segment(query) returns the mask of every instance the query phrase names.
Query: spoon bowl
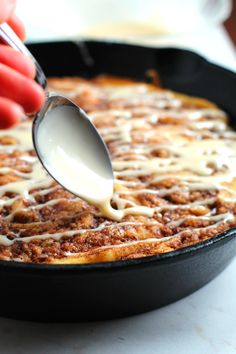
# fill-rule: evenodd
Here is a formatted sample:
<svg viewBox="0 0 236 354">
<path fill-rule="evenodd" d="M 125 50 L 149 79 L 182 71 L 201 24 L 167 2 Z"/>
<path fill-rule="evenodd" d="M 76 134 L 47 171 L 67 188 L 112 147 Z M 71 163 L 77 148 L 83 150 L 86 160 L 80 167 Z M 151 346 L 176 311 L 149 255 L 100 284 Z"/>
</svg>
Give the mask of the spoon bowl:
<svg viewBox="0 0 236 354">
<path fill-rule="evenodd" d="M 83 110 L 68 99 L 60 95 L 50 93 L 41 111 L 37 113 L 33 123 L 33 141 L 35 149 L 42 164 L 49 174 L 60 184 L 69 191 L 85 200 L 94 204 L 99 204 L 109 196 L 111 196 L 113 191 L 113 173 L 111 161 L 106 146 L 97 130 Z"/>
<path fill-rule="evenodd" d="M 108 151 L 100 135 L 84 111 L 70 100 L 64 96 L 47 92 L 47 82 L 46 77 L 42 69 L 36 60 L 10 27 L 5 23 L 0 26 L 0 38 L 11 47 L 31 58 L 35 65 L 36 69 L 36 75 L 35 80 L 46 90 L 46 101 L 42 109 L 36 115 L 33 123 L 32 132 L 35 150 L 43 166 L 54 179 L 67 190 L 87 201 L 91 202 L 95 205 L 102 205 L 103 201 L 108 202 L 112 196 L 114 180 L 112 166 Z"/>
</svg>

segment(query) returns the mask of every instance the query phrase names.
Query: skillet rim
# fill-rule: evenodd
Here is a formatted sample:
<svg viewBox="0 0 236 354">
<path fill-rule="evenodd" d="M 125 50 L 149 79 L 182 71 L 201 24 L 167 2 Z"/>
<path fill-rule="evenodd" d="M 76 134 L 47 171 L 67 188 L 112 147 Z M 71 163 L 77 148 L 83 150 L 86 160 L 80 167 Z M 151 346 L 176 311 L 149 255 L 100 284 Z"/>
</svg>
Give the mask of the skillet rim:
<svg viewBox="0 0 236 354">
<path fill-rule="evenodd" d="M 171 264 L 173 261 L 177 261 L 182 259 L 182 257 L 187 258 L 191 257 L 193 252 L 196 256 L 199 252 L 207 250 L 212 247 L 216 245 L 220 246 L 220 242 L 226 241 L 230 242 L 236 235 L 236 227 L 227 230 L 219 234 L 212 238 L 203 241 L 196 244 L 179 249 L 178 250 L 134 259 L 130 259 L 108 262 L 104 262 L 81 264 L 39 264 L 23 262 L 11 261 L 4 261 L 0 260 L 0 271 L 1 267 L 6 268 L 15 269 L 17 268 L 22 270 L 33 271 L 55 271 L 68 270 L 71 272 L 72 270 L 77 271 L 90 271 L 109 270 L 118 269 L 135 266 L 146 265 L 153 265 L 157 263 L 162 264 Z M 168 262 L 170 259 L 172 262 Z"/>
<path fill-rule="evenodd" d="M 130 259 L 108 262 L 104 262 L 81 264 L 39 264 L 23 262 L 0 260 L 0 272 L 2 268 L 25 270 L 28 272 L 35 271 L 37 272 L 44 271 L 50 272 L 55 271 L 86 271 L 112 270 L 118 269 L 131 268 L 132 266 L 153 265 L 157 263 L 164 265 L 170 263 L 169 260 L 174 261 L 182 260 L 182 257 L 191 257 L 193 252 L 195 256 L 200 252 L 208 249 L 216 245 L 220 246 L 220 242 L 226 241 L 230 242 L 235 235 L 236 237 L 236 227 L 233 227 L 213 237 L 198 243 L 173 251 L 155 255 L 142 257 L 134 259 Z M 187 53 L 200 60 L 203 65 L 213 67 L 235 78 L 236 80 L 236 72 L 209 61 L 201 55 L 191 50 L 179 47 L 167 46 L 155 47 L 116 41 L 104 40 L 96 40 L 83 38 L 80 40 L 65 40 L 42 42 L 27 43 L 27 46 L 41 45 L 60 44 L 70 43 L 76 45 L 84 44 L 88 43 L 92 44 L 115 45 L 126 47 L 141 48 L 149 50 L 158 51 L 156 50 L 177 51 L 183 53 Z"/>
</svg>

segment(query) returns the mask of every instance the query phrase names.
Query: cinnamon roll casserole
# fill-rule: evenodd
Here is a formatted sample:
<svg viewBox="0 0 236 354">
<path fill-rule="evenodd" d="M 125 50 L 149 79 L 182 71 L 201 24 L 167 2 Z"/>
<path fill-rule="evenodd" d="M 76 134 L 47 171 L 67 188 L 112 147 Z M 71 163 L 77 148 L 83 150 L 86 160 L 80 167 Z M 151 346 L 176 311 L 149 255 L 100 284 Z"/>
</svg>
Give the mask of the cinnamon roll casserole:
<svg viewBox="0 0 236 354">
<path fill-rule="evenodd" d="M 0 260 L 10 260 L 33 263 L 84 263 L 103 262 L 137 258 L 169 252 L 192 245 L 213 237 L 236 225 L 236 133 L 227 124 L 227 115 L 214 104 L 202 99 L 187 96 L 141 82 L 106 76 L 102 76 L 89 80 L 78 78 L 51 78 L 49 82 L 51 89 L 66 95 L 86 110 L 108 146 L 112 160 L 115 179 L 114 193 L 111 202 L 113 208 L 124 211 L 124 216 L 119 222 L 105 218 L 97 208 L 69 193 L 48 176 L 38 160 L 33 149 L 31 134 L 31 120 L 27 119 L 12 129 L 0 130 Z"/>
</svg>

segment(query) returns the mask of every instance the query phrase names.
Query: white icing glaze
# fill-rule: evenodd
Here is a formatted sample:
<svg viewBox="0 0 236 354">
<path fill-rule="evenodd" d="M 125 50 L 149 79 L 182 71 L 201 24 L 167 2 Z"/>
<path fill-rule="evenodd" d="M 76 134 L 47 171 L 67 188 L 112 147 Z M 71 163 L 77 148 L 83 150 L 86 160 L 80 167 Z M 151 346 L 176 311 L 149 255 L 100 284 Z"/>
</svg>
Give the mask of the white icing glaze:
<svg viewBox="0 0 236 354">
<path fill-rule="evenodd" d="M 120 109 L 109 109 L 105 111 L 92 112 L 90 116 L 95 123 L 104 118 L 109 118 L 112 122 L 100 128 L 100 132 L 110 148 L 113 160 L 113 166 L 115 177 L 115 190 L 112 196 L 112 202 L 118 210 L 113 209 L 110 204 L 110 197 L 103 199 L 99 206 L 102 214 L 116 220 L 121 220 L 125 215 L 132 214 L 145 215 L 151 218 L 156 214 L 162 218 L 161 211 L 209 206 L 215 203 L 218 197 L 211 197 L 199 200 L 186 204 L 164 204 L 152 208 L 138 205 L 132 200 L 132 196 L 138 196 L 145 193 L 163 198 L 167 197 L 174 193 L 189 193 L 193 191 L 206 191 L 211 190 L 222 191 L 227 194 L 219 197 L 231 202 L 236 202 L 236 191 L 224 183 L 231 182 L 236 176 L 236 133 L 228 129 L 224 121 L 225 114 L 219 110 L 213 109 L 191 109 L 181 108 L 181 101 L 174 97 L 172 93 L 167 91 L 149 92 L 144 84 L 137 87 L 131 86 L 126 88 L 104 89 L 105 93 L 113 103 L 121 103 L 124 108 Z M 30 124 L 25 122 L 19 126 L 6 132 L 0 130 L 0 138 L 6 136 L 11 137 L 15 140 L 14 144 L 0 145 L 0 152 L 10 153 L 19 150 L 23 153 L 18 159 L 30 165 L 30 172 L 22 172 L 17 167 L 5 166 L 0 166 L 0 175 L 11 173 L 20 179 L 0 186 L 0 208 L 9 207 L 16 201 L 22 199 L 27 202 L 25 208 L 19 207 L 23 211 L 40 209 L 60 203 L 64 198 L 57 198 L 38 204 L 35 197 L 53 192 L 59 186 L 52 186 L 52 181 L 36 158 L 28 154 L 32 147 Z M 0 235 L 0 244 L 10 246 L 16 241 L 30 242 L 31 240 L 52 238 L 56 240 L 88 232 L 96 232 L 108 227 L 119 227 L 142 224 L 133 222 L 106 222 L 94 229 L 84 229 L 67 231 L 51 234 L 44 234 L 21 238 L 17 236 L 10 240 L 6 235 Z M 185 222 L 194 219 L 211 223 L 204 228 L 211 228 L 221 224 L 234 221 L 234 215 L 229 212 L 215 215 L 213 209 L 208 214 L 196 216 L 190 216 L 167 222 L 167 226 L 171 228 L 179 227 Z M 149 238 L 145 240 L 129 241 L 128 244 L 160 242 L 180 235 L 188 231 L 184 230 L 171 236 L 162 238 Z M 174 179 L 179 183 L 169 188 L 161 188 L 154 185 L 167 179 Z M 176 124 L 169 123 L 162 126 L 160 120 L 167 117 L 174 119 Z M 19 209 L 15 209 L 4 217 L 14 221 L 14 216 Z M 156 157 L 154 153 L 161 150 L 166 153 L 166 157 Z M 123 247 L 128 243 L 123 243 L 111 247 Z M 13 193 L 12 197 L 5 198 L 5 193 Z M 90 199 L 93 204 L 98 205 L 94 197 Z M 139 142 L 133 143 L 133 138 L 138 138 Z M 208 138 L 203 137 L 207 128 Z M 144 181 L 139 179 L 142 177 L 149 177 Z M 150 220 L 150 224 L 159 222 Z M 203 228 L 194 228 L 195 231 Z M 97 192 L 95 187 L 93 194 Z M 76 198 L 69 201 L 77 201 Z"/>
</svg>

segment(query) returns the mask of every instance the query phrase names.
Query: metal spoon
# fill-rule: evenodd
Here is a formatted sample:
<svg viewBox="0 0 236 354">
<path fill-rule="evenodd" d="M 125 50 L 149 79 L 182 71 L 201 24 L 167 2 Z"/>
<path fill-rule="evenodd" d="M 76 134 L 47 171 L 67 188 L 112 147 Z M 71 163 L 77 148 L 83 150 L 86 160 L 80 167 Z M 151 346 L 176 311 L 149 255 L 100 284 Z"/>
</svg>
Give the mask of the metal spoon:
<svg viewBox="0 0 236 354">
<path fill-rule="evenodd" d="M 0 26 L 0 38 L 11 47 L 21 52 L 32 59 L 36 68 L 36 75 L 35 79 L 46 91 L 46 101 L 41 111 L 36 114 L 33 124 L 32 131 L 34 147 L 40 161 L 49 174 L 60 184 L 66 189 L 76 195 L 90 202 L 100 203 L 112 195 L 114 179 L 111 161 L 107 148 L 100 135 L 84 111 L 66 97 L 56 94 L 47 92 L 47 81 L 42 69 L 36 60 L 10 27 L 5 23 Z"/>
</svg>

